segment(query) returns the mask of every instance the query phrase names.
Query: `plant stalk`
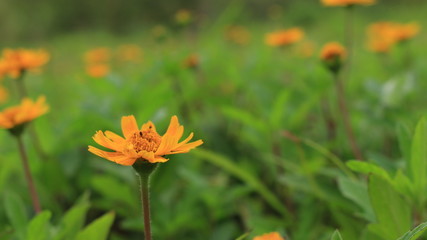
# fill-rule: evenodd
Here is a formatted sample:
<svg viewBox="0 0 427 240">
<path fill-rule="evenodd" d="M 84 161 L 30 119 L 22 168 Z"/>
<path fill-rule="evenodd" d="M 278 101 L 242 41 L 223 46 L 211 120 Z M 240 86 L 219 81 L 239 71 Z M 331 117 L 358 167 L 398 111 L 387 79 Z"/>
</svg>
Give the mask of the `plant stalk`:
<svg viewBox="0 0 427 240">
<path fill-rule="evenodd" d="M 29 165 L 28 159 L 23 142 L 21 134 L 16 136 L 17 140 L 20 154 L 24 170 L 24 174 L 26 179 L 30 195 L 30 196 L 32 200 L 34 210 L 36 213 L 40 213 L 41 209 L 39 199 L 31 173 Z"/>
<path fill-rule="evenodd" d="M 149 175 L 139 175 L 141 192 L 141 200 L 143 213 L 144 225 L 145 240 L 152 240 L 151 227 L 150 203 L 149 194 Z"/>
</svg>

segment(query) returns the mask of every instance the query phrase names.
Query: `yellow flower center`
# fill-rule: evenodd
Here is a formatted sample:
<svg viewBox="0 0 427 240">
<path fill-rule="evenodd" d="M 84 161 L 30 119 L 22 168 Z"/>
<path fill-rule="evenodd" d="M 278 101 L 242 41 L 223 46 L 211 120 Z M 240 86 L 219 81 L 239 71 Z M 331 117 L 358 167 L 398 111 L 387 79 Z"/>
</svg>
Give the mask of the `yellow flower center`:
<svg viewBox="0 0 427 240">
<path fill-rule="evenodd" d="M 131 137 L 127 139 L 126 149 L 129 150 L 133 150 L 138 153 L 138 152 L 142 151 L 151 152 L 155 152 L 158 148 L 161 142 L 161 136 L 154 131 L 151 130 L 151 129 L 147 129 L 149 130 L 135 132 Z"/>
</svg>

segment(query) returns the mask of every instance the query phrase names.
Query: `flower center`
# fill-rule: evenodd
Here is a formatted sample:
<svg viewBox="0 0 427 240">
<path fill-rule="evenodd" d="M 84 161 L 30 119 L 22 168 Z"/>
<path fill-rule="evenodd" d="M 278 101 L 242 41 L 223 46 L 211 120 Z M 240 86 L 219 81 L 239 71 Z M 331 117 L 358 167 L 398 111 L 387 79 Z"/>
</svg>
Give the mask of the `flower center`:
<svg viewBox="0 0 427 240">
<path fill-rule="evenodd" d="M 150 129 L 148 129 L 149 130 L 135 132 L 131 137 L 127 139 L 127 143 L 126 146 L 128 150 L 132 149 L 137 153 L 141 151 L 151 152 L 155 152 L 158 148 L 161 142 L 161 136 L 155 132 Z"/>
</svg>

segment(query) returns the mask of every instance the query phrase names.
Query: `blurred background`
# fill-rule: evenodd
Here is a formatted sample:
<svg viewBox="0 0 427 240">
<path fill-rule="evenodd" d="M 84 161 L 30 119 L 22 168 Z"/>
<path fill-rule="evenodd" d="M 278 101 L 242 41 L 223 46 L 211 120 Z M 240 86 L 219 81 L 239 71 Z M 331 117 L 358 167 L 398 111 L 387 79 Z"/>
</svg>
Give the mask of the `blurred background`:
<svg viewBox="0 0 427 240">
<path fill-rule="evenodd" d="M 51 236 L 61 231 L 74 215 L 69 212 L 77 206 L 81 211 L 79 226 L 86 225 L 111 210 L 115 213 L 108 239 L 141 239 L 143 230 L 139 201 L 138 183 L 131 168 L 118 165 L 90 154 L 87 145 L 97 146 L 91 138 L 98 129 L 120 133 L 120 117 L 134 113 L 140 125 L 152 119 L 161 135 L 165 132 L 171 116 L 176 114 L 185 128 L 185 134 L 193 133 L 205 142 L 198 150 L 170 157 L 170 161 L 161 165 L 152 180 L 152 222 L 155 239 L 178 239 L 207 240 L 250 239 L 263 233 L 277 231 L 288 240 L 329 239 L 334 229 L 340 229 L 345 240 L 394 239 L 383 236 L 371 226 L 378 222 L 368 197 L 366 171 L 350 169 L 345 163 L 354 158 L 340 121 L 333 78 L 319 59 L 321 47 L 330 40 L 345 43 L 347 8 L 326 7 L 316 0 L 187 0 L 165 1 L 131 0 L 38 0 L 0 0 L 0 49 L 13 48 L 45 49 L 50 55 L 50 61 L 35 72 L 28 72 L 24 78 L 30 97 L 45 95 L 51 111 L 34 122 L 42 150 L 49 156 L 46 162 L 29 136 L 25 139 L 43 208 L 52 212 L 48 231 Z M 381 168 L 393 177 L 407 171 L 412 136 L 417 122 L 427 111 L 427 67 L 426 0 L 380 0 L 372 6 L 355 6 L 353 10 L 353 51 L 351 71 L 345 80 L 347 98 L 356 139 L 367 161 Z M 16 147 L 7 131 L 0 131 L 0 239 L 30 239 L 18 233 L 14 216 L 19 215 L 24 231 L 33 214 Z M 416 22 L 421 30 L 416 36 L 381 53 L 373 51 L 368 46 L 368 27 L 379 20 L 406 23 Z M 265 43 L 266 35 L 274 31 L 298 27 L 304 31 L 304 39 L 290 46 L 274 47 Z M 2 109 L 19 102 L 13 79 L 5 76 L 0 82 L 9 94 L 1 102 Z M 407 212 L 426 212 L 426 204 L 414 204 L 406 194 L 404 203 L 415 207 Z M 325 116 L 333 118 L 337 135 L 331 139 Z M 17 212 L 8 210 L 9 195 L 18 200 Z M 408 219 L 411 228 L 421 222 L 423 215 Z M 101 59 L 102 67 L 92 68 L 91 59 Z M 46 239 L 75 239 L 72 234 L 66 236 Z M 384 225 L 384 229 L 394 229 L 393 225 Z"/>
</svg>

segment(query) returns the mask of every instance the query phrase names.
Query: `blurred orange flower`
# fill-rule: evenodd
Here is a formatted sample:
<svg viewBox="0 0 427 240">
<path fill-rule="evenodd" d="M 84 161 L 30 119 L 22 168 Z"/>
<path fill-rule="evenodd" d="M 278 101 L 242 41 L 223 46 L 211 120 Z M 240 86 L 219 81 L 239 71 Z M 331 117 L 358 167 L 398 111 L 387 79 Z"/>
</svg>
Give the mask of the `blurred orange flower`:
<svg viewBox="0 0 427 240">
<path fill-rule="evenodd" d="M 262 234 L 264 235 L 257 236 L 254 238 L 252 239 L 255 240 L 284 240 L 286 239 L 282 238 L 278 232 L 271 232 L 273 233 Z"/>
<path fill-rule="evenodd" d="M 17 50 L 9 49 L 5 49 L 3 52 L 3 58 L 0 64 L 0 72 L 7 72 L 12 78 L 17 78 L 21 75 L 23 71 L 28 70 L 36 70 L 43 65 L 47 63 L 50 58 L 49 54 L 44 50 L 40 49 L 40 50 L 16 49 Z"/>
<path fill-rule="evenodd" d="M 239 45 L 245 45 L 249 43 L 250 39 L 250 33 L 245 27 L 241 26 L 231 26 L 227 27 L 225 34 L 226 39 L 230 41 Z"/>
<path fill-rule="evenodd" d="M 320 58 L 323 60 L 331 60 L 337 58 L 338 58 L 341 60 L 343 60 L 346 56 L 346 51 L 344 47 L 339 43 L 335 42 L 331 42 L 329 43 L 328 43 L 322 48 Z"/>
<path fill-rule="evenodd" d="M 276 47 L 279 46 L 283 46 L 291 44 L 300 41 L 304 36 L 304 32 L 299 28 L 290 28 L 292 29 L 278 31 L 267 34 L 265 38 L 265 42 L 267 45 Z"/>
<path fill-rule="evenodd" d="M 118 55 L 118 60 L 122 61 L 133 62 L 138 62 L 141 58 L 142 53 L 141 49 L 138 45 L 132 44 L 125 44 L 127 45 L 123 45 L 119 46 L 117 53 Z"/>
<path fill-rule="evenodd" d="M 185 68 L 194 69 L 198 67 L 200 62 L 199 57 L 197 54 L 191 54 L 184 60 L 183 64 Z"/>
<path fill-rule="evenodd" d="M 33 120 L 38 117 L 46 113 L 49 109 L 48 105 L 46 105 L 44 96 L 40 96 L 35 102 L 28 98 L 25 98 L 22 100 L 20 105 L 14 106 L 7 108 L 0 113 L 0 128 L 11 129 L 22 125 Z"/>
<path fill-rule="evenodd" d="M 110 71 L 110 68 L 108 64 L 100 63 L 98 64 L 91 64 L 86 67 L 86 71 L 89 76 L 97 78 L 105 77 Z"/>
<path fill-rule="evenodd" d="M 370 5 L 375 3 L 377 1 L 373 0 L 321 0 L 322 4 L 326 6 L 342 6 L 359 5 Z"/>
<path fill-rule="evenodd" d="M 186 25 L 191 22 L 192 16 L 190 11 L 186 9 L 181 9 L 175 13 L 175 19 L 176 23 L 180 24 L 181 25 Z"/>
<path fill-rule="evenodd" d="M 368 38 L 368 45 L 369 49 L 375 52 L 388 52 L 394 44 L 408 40 L 412 38 L 418 34 L 420 30 L 420 26 L 416 23 L 403 24 L 391 22 L 378 22 L 370 25 L 367 30 Z"/>
<path fill-rule="evenodd" d="M 100 47 L 87 51 L 84 55 L 84 59 L 87 64 L 100 63 L 104 63 L 109 61 L 111 57 L 111 54 L 110 49 L 104 47 Z"/>
<path fill-rule="evenodd" d="M 110 131 L 97 131 L 93 138 L 95 142 L 104 147 L 112 150 L 115 152 L 106 152 L 92 146 L 89 146 L 88 150 L 96 155 L 119 164 L 128 166 L 133 164 L 138 160 L 151 163 L 164 162 L 169 160 L 163 157 L 165 155 L 184 153 L 188 152 L 192 149 L 204 143 L 201 139 L 194 142 L 188 143 L 193 138 L 193 132 L 183 141 L 179 142 L 183 134 L 184 126 L 180 125 L 176 116 L 172 117 L 168 128 L 165 134 L 161 137 L 157 132 L 155 126 L 151 121 L 145 123 L 139 130 L 135 117 L 131 115 L 122 117 L 121 122 L 121 126 L 124 138 Z"/>
</svg>

